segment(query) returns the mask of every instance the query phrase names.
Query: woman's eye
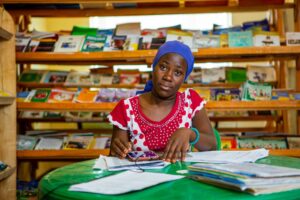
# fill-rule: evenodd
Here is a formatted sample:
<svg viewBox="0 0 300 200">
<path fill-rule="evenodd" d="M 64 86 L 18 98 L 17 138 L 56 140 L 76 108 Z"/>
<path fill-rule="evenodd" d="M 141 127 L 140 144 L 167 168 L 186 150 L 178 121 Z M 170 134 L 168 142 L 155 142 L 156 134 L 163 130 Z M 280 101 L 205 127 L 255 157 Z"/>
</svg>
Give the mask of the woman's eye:
<svg viewBox="0 0 300 200">
<path fill-rule="evenodd" d="M 164 65 L 160 65 L 160 69 L 164 71 L 164 69 L 165 71 L 167 67 Z"/>
<path fill-rule="evenodd" d="M 175 71 L 175 76 L 181 76 L 183 73 L 180 71 Z"/>
</svg>

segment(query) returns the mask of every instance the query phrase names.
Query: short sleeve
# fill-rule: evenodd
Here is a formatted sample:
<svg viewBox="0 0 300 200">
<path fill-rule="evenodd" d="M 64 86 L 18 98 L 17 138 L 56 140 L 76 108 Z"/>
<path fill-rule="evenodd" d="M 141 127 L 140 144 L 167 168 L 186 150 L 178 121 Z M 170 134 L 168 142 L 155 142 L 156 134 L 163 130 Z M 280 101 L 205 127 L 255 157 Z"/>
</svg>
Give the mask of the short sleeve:
<svg viewBox="0 0 300 200">
<path fill-rule="evenodd" d="M 191 103 L 191 108 L 193 111 L 193 117 L 195 113 L 200 110 L 204 107 L 204 104 L 206 104 L 206 101 L 201 97 L 200 96 L 195 90 L 191 89 L 189 89 L 189 92 L 191 97 L 192 105 Z"/>
<path fill-rule="evenodd" d="M 126 117 L 127 119 L 126 113 L 126 109 L 124 104 L 124 100 L 121 100 L 111 112 L 107 117 L 110 122 L 111 123 L 119 128 L 123 130 L 127 130 L 127 122 Z"/>
</svg>

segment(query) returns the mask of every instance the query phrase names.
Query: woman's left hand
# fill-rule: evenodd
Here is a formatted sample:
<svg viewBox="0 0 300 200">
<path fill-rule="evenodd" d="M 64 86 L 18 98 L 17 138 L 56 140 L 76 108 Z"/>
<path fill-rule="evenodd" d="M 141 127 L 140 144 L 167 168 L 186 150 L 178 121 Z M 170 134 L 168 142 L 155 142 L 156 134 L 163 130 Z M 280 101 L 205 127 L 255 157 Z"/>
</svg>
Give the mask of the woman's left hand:
<svg viewBox="0 0 300 200">
<path fill-rule="evenodd" d="M 164 151 L 164 155 L 163 153 L 162 159 L 168 162 L 172 162 L 173 163 L 177 161 L 178 160 L 184 161 L 186 156 L 186 154 L 189 148 L 189 143 L 190 137 L 193 132 L 191 129 L 185 128 L 180 128 L 174 132 L 169 140 L 167 145 Z"/>
</svg>

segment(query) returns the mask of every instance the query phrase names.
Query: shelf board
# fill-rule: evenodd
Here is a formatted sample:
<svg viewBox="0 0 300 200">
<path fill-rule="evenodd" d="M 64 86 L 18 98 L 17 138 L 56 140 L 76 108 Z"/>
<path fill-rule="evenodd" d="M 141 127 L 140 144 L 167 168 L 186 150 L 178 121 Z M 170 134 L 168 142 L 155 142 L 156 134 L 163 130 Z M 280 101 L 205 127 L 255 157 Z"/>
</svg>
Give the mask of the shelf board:
<svg viewBox="0 0 300 200">
<path fill-rule="evenodd" d="M 14 102 L 15 98 L 16 97 L 4 96 L 0 96 L 0 105 L 10 105 Z"/>
<path fill-rule="evenodd" d="M 293 100 L 287 101 L 283 101 L 273 100 L 271 101 L 210 101 L 206 104 L 205 108 L 209 111 L 217 111 L 240 110 L 246 110 L 244 111 L 253 110 L 300 110 L 300 101 Z M 21 102 L 17 102 L 17 108 L 19 111 L 28 110 L 46 110 L 67 111 L 71 111 L 69 110 L 76 111 L 111 111 L 115 107 L 117 103 L 41 103 Z"/>
<path fill-rule="evenodd" d="M 82 17 L 105 16 L 124 16 L 147 15 L 154 15 L 177 14 L 210 13 L 223 12 L 233 12 L 266 11 L 272 9 L 280 9 L 289 8 L 293 9 L 295 7 L 293 3 L 287 3 L 280 5 L 264 5 L 256 6 L 258 5 L 246 6 L 217 6 L 207 5 L 188 7 L 172 7 L 171 9 L 167 7 L 155 7 L 127 8 L 123 9 L 119 8 L 111 8 L 103 7 L 98 8 L 68 9 L 24 9 L 8 10 L 14 16 L 26 15 L 34 17 Z M 17 1 L 12 1 L 13 4 Z"/>
<path fill-rule="evenodd" d="M 85 160 L 90 159 L 97 158 L 101 155 L 109 155 L 109 149 L 99 149 L 95 150 L 93 149 L 89 149 L 87 150 L 17 150 L 17 159 L 22 160 L 40 160 L 38 161 L 45 160 L 64 160 L 68 159 L 69 160 Z"/>
<path fill-rule="evenodd" d="M 0 40 L 7 40 L 12 39 L 10 38 L 14 35 L 13 34 L 4 29 L 5 28 L 0 27 Z"/>
<path fill-rule="evenodd" d="M 42 64 L 45 63 L 51 64 L 59 62 L 60 64 L 73 63 L 77 62 L 82 64 L 85 63 L 110 62 L 113 61 L 140 62 L 151 64 L 154 57 L 156 53 L 156 50 L 138 50 L 136 51 L 121 51 L 99 52 L 83 52 L 67 53 L 45 52 L 27 52 L 23 53 L 19 52 L 16 53 L 16 59 L 18 63 L 38 63 Z M 210 59 L 215 59 L 242 58 L 240 57 L 249 58 L 253 58 L 278 56 L 282 57 L 283 56 L 298 56 L 300 53 L 300 46 L 280 46 L 278 47 L 252 47 L 218 48 L 210 48 L 198 49 L 198 51 L 193 53 L 197 61 L 205 60 Z"/>
<path fill-rule="evenodd" d="M 103 155 L 109 155 L 109 149 L 105 149 L 101 150 L 18 150 L 17 153 L 17 159 L 20 160 L 40 160 L 38 161 L 47 160 L 64 160 L 68 159 L 75 160 L 84 160 L 89 159 L 98 158 L 100 154 Z M 269 155 L 287 156 L 296 157 L 300 157 L 300 149 L 286 149 L 280 150 L 273 149 L 269 150 Z M 239 149 L 232 149 L 235 150 L 241 150 Z"/>
<path fill-rule="evenodd" d="M 11 175 L 15 171 L 15 167 L 12 167 L 8 166 L 5 170 L 0 172 L 0 181 L 4 180 L 5 179 Z"/>
</svg>

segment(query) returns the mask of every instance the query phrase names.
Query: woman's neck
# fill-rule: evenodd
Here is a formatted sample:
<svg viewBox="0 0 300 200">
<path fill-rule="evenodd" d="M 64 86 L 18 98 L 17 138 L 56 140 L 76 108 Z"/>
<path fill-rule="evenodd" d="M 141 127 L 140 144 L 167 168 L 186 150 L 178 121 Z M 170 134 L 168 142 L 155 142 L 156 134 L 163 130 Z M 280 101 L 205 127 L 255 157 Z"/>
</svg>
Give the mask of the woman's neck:
<svg viewBox="0 0 300 200">
<path fill-rule="evenodd" d="M 177 94 L 174 95 L 166 98 L 163 98 L 155 93 L 155 92 L 152 91 L 148 93 L 148 97 L 149 101 L 151 104 L 162 105 L 171 105 L 169 104 L 173 105 L 175 103 Z"/>
</svg>

